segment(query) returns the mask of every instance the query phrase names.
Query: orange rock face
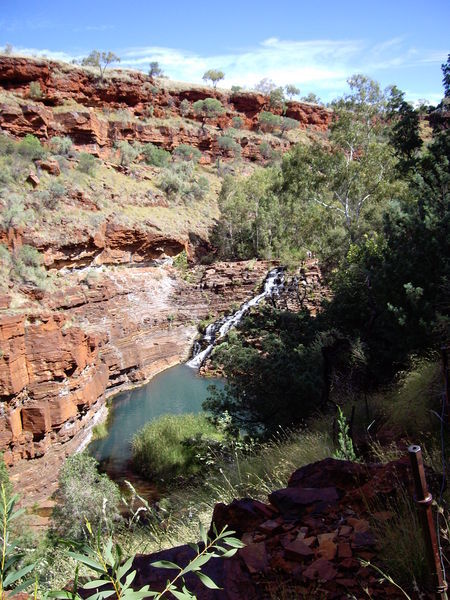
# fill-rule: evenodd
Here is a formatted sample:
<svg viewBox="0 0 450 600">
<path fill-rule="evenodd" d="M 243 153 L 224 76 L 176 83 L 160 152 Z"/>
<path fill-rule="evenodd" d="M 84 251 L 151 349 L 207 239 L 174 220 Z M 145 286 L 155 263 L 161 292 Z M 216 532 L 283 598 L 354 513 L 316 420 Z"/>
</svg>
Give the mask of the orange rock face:
<svg viewBox="0 0 450 600">
<path fill-rule="evenodd" d="M 33 457 L 42 453 L 43 445 L 57 441 L 63 424 L 77 417 L 79 412 L 97 400 L 105 390 L 108 378 L 107 369 L 99 360 L 97 340 L 76 327 L 71 327 L 63 315 L 40 315 L 39 321 L 28 323 L 24 315 L 11 317 L 7 316 L 0 318 L 0 393 L 3 404 L 4 416 L 1 420 L 1 447 L 5 451 L 5 458 L 8 463 L 27 457 Z"/>
<path fill-rule="evenodd" d="M 44 139 L 57 135 L 69 135 L 75 144 L 106 158 L 115 142 L 119 140 L 137 140 L 144 143 L 151 142 L 171 151 L 180 144 L 190 144 L 202 150 L 204 163 L 212 161 L 222 154 L 217 142 L 223 130 L 231 126 L 232 117 L 239 116 L 242 120 L 244 129 L 257 130 L 259 112 L 270 109 L 268 97 L 256 93 L 244 92 L 233 93 L 204 88 L 170 90 L 155 86 L 151 79 L 143 73 L 134 72 L 132 77 L 113 72 L 104 82 L 99 82 L 98 77 L 86 70 L 49 61 L 3 56 L 0 60 L 0 87 L 15 94 L 22 102 L 14 104 L 6 103 L 0 105 L 0 128 L 18 137 L 30 133 Z M 175 126 L 152 124 L 151 119 L 143 121 L 150 108 L 155 117 L 181 117 L 180 104 L 185 100 L 194 102 L 208 97 L 217 98 L 225 108 L 225 113 L 217 119 L 209 120 L 210 124 L 217 127 L 218 133 L 214 135 L 200 127 L 201 119 L 191 112 L 188 117 L 199 122 L 198 130 L 182 123 Z M 331 122 L 331 112 L 317 105 L 291 101 L 287 103 L 287 116 L 299 121 L 299 128 L 325 131 Z M 243 137 L 241 141 L 242 157 L 252 160 L 261 160 L 258 144 Z M 124 108 L 128 110 L 130 118 L 123 121 L 108 120 L 108 112 Z M 38 82 L 43 93 L 42 101 L 29 98 L 29 86 L 31 82 Z M 281 139 L 277 142 L 280 150 L 289 148 L 289 141 Z M 58 105 L 58 111 L 51 110 Z M 66 102 L 67 110 L 62 109 Z M 75 109 L 70 104 L 76 103 Z"/>
</svg>

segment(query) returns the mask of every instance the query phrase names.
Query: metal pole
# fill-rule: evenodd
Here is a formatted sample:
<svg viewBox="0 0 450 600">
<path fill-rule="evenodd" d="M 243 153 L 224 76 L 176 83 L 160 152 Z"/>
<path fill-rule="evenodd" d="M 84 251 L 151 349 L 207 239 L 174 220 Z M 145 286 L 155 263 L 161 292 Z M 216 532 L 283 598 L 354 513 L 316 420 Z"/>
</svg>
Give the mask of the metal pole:
<svg viewBox="0 0 450 600">
<path fill-rule="evenodd" d="M 450 418 L 449 395 L 449 384 L 448 361 L 448 348 L 443 346 L 441 350 L 442 360 L 442 365 L 444 388 L 444 399 L 447 416 L 447 421 L 450 422 Z"/>
<path fill-rule="evenodd" d="M 431 575 L 433 590 L 437 599 L 444 600 L 448 600 L 447 593 L 447 584 L 444 578 L 442 568 L 431 504 L 432 504 L 432 495 L 428 491 L 420 445 L 412 445 L 408 447 L 415 489 L 415 501 L 419 509 L 419 516 L 422 528 L 425 543 L 426 555 Z"/>
</svg>

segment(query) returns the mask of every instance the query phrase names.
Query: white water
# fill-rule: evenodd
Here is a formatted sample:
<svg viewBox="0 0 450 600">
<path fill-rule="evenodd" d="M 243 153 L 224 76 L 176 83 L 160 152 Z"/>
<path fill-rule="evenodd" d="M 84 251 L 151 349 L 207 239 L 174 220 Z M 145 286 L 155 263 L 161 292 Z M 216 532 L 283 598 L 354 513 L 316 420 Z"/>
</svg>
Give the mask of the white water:
<svg viewBox="0 0 450 600">
<path fill-rule="evenodd" d="M 259 304 L 263 299 L 277 295 L 283 289 L 285 280 L 283 267 L 277 267 L 269 272 L 264 283 L 264 288 L 261 293 L 245 303 L 234 313 L 228 317 L 224 317 L 209 325 L 206 329 L 202 342 L 206 342 L 207 346 L 204 350 L 200 350 L 203 344 L 196 343 L 194 347 L 193 357 L 186 365 L 192 368 L 199 369 L 208 356 L 210 355 L 216 343 L 227 334 L 230 329 L 238 325 L 250 308 Z"/>
</svg>

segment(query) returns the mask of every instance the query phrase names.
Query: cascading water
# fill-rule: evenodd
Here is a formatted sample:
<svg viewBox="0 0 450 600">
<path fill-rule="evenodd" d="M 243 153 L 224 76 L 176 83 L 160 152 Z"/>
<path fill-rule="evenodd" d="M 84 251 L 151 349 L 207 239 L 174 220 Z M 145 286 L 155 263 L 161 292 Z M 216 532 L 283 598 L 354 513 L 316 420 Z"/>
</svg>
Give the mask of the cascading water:
<svg viewBox="0 0 450 600">
<path fill-rule="evenodd" d="M 261 293 L 245 303 L 234 313 L 230 316 L 224 317 L 213 323 L 207 326 L 204 336 L 201 343 L 197 342 L 194 344 L 193 357 L 187 362 L 187 366 L 192 368 L 199 369 L 208 356 L 210 355 L 217 341 L 224 337 L 231 328 L 239 324 L 243 317 L 250 308 L 259 304 L 263 299 L 272 297 L 278 295 L 284 287 L 285 278 L 284 273 L 284 267 L 278 267 L 269 271 L 264 283 L 264 287 Z M 203 351 L 201 349 L 206 343 L 206 347 Z"/>
</svg>

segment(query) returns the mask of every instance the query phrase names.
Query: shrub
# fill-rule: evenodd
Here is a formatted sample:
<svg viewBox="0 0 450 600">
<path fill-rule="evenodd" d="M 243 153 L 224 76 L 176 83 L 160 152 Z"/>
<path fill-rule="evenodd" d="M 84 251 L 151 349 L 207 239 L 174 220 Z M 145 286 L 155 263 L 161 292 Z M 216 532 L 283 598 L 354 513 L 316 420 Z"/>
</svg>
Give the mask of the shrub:
<svg viewBox="0 0 450 600">
<path fill-rule="evenodd" d="M 261 130 L 264 131 L 270 132 L 281 126 L 282 121 L 282 117 L 266 111 L 262 111 L 258 118 Z"/>
<path fill-rule="evenodd" d="M 98 462 L 86 453 L 82 452 L 69 457 L 62 468 L 59 478 L 58 501 L 52 516 L 54 528 L 58 534 L 78 540 L 86 537 L 85 520 L 89 521 L 94 529 L 112 531 L 114 522 L 119 518 L 118 509 L 120 494 L 117 485 L 109 479 L 107 475 L 98 473 Z"/>
<path fill-rule="evenodd" d="M 161 178 L 159 182 L 159 186 L 162 191 L 166 194 L 169 199 L 172 199 L 178 195 L 184 188 L 184 182 L 182 178 L 176 173 L 170 170 L 166 170 Z"/>
<path fill-rule="evenodd" d="M 140 148 L 136 146 L 131 145 L 126 141 L 120 141 L 117 145 L 119 152 L 119 159 L 120 165 L 124 166 L 128 166 L 135 161 L 138 156 L 140 152 Z"/>
<path fill-rule="evenodd" d="M 185 414 L 183 415 L 166 415 L 154 421 L 148 423 L 134 436 L 132 444 L 134 465 L 142 474 L 148 477 L 170 473 L 176 475 L 194 473 L 199 470 L 200 465 L 193 448 L 184 443 L 186 440 L 207 438 L 218 440 L 222 436 L 203 414 Z"/>
<path fill-rule="evenodd" d="M 82 152 L 79 156 L 79 161 L 77 167 L 78 170 L 89 175 L 94 175 L 96 168 L 98 164 L 97 160 L 92 154 Z"/>
<path fill-rule="evenodd" d="M 10 274 L 12 262 L 12 258 L 10 253 L 8 249 L 5 244 L 0 244 L 0 287 L 5 289 L 8 285 L 10 280 Z"/>
<path fill-rule="evenodd" d="M 30 134 L 27 134 L 24 139 L 20 141 L 17 147 L 18 153 L 27 158 L 31 160 L 40 159 L 45 155 L 45 151 L 40 142 L 38 138 Z"/>
<path fill-rule="evenodd" d="M 231 87 L 231 92 L 233 93 L 237 93 L 243 90 L 242 86 L 234 85 L 232 86 Z"/>
<path fill-rule="evenodd" d="M 281 126 L 281 130 L 282 134 L 287 131 L 296 129 L 300 126 L 297 120 L 287 117 L 282 117 Z"/>
<path fill-rule="evenodd" d="M 18 280 L 26 284 L 30 284 L 40 289 L 45 289 L 48 277 L 45 269 L 43 266 L 43 257 L 37 249 L 28 245 L 23 245 L 13 256 L 14 274 Z"/>
<path fill-rule="evenodd" d="M 52 151 L 56 154 L 61 155 L 69 155 L 73 147 L 73 143 L 70 137 L 66 136 L 64 137 L 56 136 L 51 139 L 50 143 L 50 147 Z"/>
<path fill-rule="evenodd" d="M 0 136 L 0 155 L 10 155 L 14 153 L 16 147 L 14 142 L 8 137 L 5 134 L 1 133 Z"/>
<path fill-rule="evenodd" d="M 7 195 L 6 199 L 4 202 L 4 207 L 0 213 L 0 222 L 5 230 L 11 227 L 19 227 L 24 225 L 31 220 L 34 215 L 31 210 L 26 210 L 23 197 L 20 194 L 12 193 Z"/>
<path fill-rule="evenodd" d="M 43 97 L 43 93 L 39 82 L 30 82 L 29 87 L 29 97 L 33 99 L 42 99 Z"/>
<path fill-rule="evenodd" d="M 276 154 L 274 150 L 268 142 L 264 141 L 260 144 L 259 149 L 261 154 L 264 159 L 269 160 L 273 158 L 274 158 L 275 154 Z"/>
<path fill-rule="evenodd" d="M 244 124 L 244 120 L 239 116 L 234 116 L 232 119 L 232 127 L 236 129 L 240 129 L 243 128 Z"/>
<path fill-rule="evenodd" d="M 186 99 L 184 99 L 180 104 L 180 113 L 183 117 L 187 117 L 191 111 L 191 103 Z"/>
<path fill-rule="evenodd" d="M 239 143 L 235 141 L 232 137 L 226 135 L 218 138 L 218 145 L 220 149 L 224 151 L 228 154 L 230 154 L 235 157 L 240 155 L 241 151 L 241 147 Z"/>
<path fill-rule="evenodd" d="M 143 145 L 142 152 L 146 163 L 152 165 L 160 167 L 166 166 L 169 161 L 171 156 L 169 152 L 151 143 Z"/>
<path fill-rule="evenodd" d="M 192 146 L 185 144 L 180 144 L 174 151 L 174 156 L 181 159 L 185 161 L 191 161 L 197 163 L 201 157 L 201 152 L 196 148 Z"/>
</svg>

